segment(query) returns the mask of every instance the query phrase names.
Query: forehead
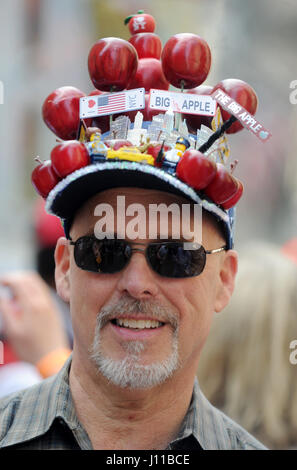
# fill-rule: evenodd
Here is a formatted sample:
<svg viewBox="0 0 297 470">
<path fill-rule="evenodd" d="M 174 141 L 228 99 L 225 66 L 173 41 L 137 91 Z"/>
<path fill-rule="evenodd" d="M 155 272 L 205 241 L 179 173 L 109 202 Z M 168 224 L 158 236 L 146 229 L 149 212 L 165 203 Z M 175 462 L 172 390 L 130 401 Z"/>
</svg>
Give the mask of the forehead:
<svg viewBox="0 0 297 470">
<path fill-rule="evenodd" d="M 87 212 L 95 207 L 98 203 L 105 202 L 115 206 L 117 203 L 117 196 L 125 196 L 127 204 L 136 203 L 141 203 L 145 205 L 148 205 L 152 203 L 165 203 L 167 204 L 174 203 L 180 204 L 187 203 L 190 201 L 183 197 L 174 194 L 156 190 L 145 189 L 133 187 L 122 187 L 118 188 L 114 188 L 100 192 L 88 200 L 80 210 L 78 215 L 82 212 Z"/>
<path fill-rule="evenodd" d="M 126 223 L 137 215 L 140 221 L 144 217 L 148 220 L 152 213 L 153 208 L 162 204 L 164 208 L 164 212 L 160 211 L 157 215 L 161 218 L 168 218 L 169 221 L 179 225 L 183 224 L 181 214 L 187 214 L 183 211 L 185 206 L 187 206 L 187 212 L 190 216 L 188 226 L 191 231 L 194 227 L 193 222 L 194 216 L 199 219 L 199 222 L 205 233 L 210 231 L 219 234 L 215 221 L 214 223 L 212 217 L 197 207 L 194 212 L 194 203 L 183 197 L 174 194 L 161 191 L 138 188 L 123 188 L 115 188 L 100 192 L 88 200 L 79 210 L 75 216 L 71 230 L 72 238 L 88 233 L 92 232 L 98 219 L 98 215 L 106 215 L 106 219 L 112 213 L 115 220 L 122 216 L 124 209 Z M 175 210 L 172 212 L 167 209 L 172 206 Z M 128 216 L 127 208 L 132 211 Z M 113 209 L 104 212 L 107 207 Z M 141 205 L 142 211 L 139 206 L 135 206 L 135 204 Z"/>
</svg>

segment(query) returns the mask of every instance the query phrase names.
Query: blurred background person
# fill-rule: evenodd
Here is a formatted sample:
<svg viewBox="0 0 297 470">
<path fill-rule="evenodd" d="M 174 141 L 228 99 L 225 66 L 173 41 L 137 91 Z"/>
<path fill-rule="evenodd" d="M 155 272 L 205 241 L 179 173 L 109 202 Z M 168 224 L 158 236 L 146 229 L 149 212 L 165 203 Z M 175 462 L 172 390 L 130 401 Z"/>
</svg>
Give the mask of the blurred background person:
<svg viewBox="0 0 297 470">
<path fill-rule="evenodd" d="M 297 264 L 297 237 L 294 237 L 286 242 L 283 246 L 282 249 L 283 254 L 288 257 L 294 262 Z"/>
<path fill-rule="evenodd" d="M 26 387 L 58 371 L 68 356 L 72 347 L 73 336 L 69 308 L 57 295 L 55 289 L 54 272 L 55 268 L 54 253 L 57 239 L 65 234 L 59 219 L 46 213 L 44 207 L 44 200 L 38 199 L 34 209 L 33 225 L 35 242 L 35 258 L 37 272 L 27 270 L 15 271 L 0 276 L 0 283 L 2 287 L 2 296 L 0 291 L 1 335 L 4 345 L 4 364 L 0 368 L 0 395 Z"/>
<path fill-rule="evenodd" d="M 35 250 L 35 254 L 34 252 L 36 269 L 38 273 L 48 286 L 55 305 L 60 313 L 70 346 L 72 349 L 73 335 L 69 306 L 57 295 L 55 285 L 55 265 L 54 254 L 57 241 L 59 237 L 65 236 L 64 231 L 59 218 L 48 214 L 45 210 L 45 202 L 42 198 L 38 198 L 35 204 L 33 214 L 33 233 Z"/>
<path fill-rule="evenodd" d="M 9 292 L 0 285 L 0 398 L 13 392 L 22 389 L 39 382 L 42 378 L 35 366 L 28 362 L 22 361 L 18 358 L 10 343 L 5 336 L 3 326 L 3 319 L 1 309 L 1 304 L 6 297 L 6 300 L 9 296 Z"/>
<path fill-rule="evenodd" d="M 212 330 L 201 356 L 197 375 L 202 390 L 210 401 L 239 423 L 271 449 L 297 447 L 297 366 L 290 362 L 290 343 L 297 339 L 297 264 L 282 253 L 280 247 L 268 243 L 254 242 L 239 251 L 239 268 L 235 291 L 228 307 L 214 319 Z"/>
</svg>

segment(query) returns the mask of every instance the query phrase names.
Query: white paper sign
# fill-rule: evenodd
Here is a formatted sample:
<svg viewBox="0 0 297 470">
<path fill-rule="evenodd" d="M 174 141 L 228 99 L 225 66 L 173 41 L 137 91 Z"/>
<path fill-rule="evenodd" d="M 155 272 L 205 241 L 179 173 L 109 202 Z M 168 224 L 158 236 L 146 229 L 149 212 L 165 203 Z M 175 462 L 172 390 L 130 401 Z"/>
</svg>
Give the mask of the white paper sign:
<svg viewBox="0 0 297 470">
<path fill-rule="evenodd" d="M 186 93 L 179 93 L 155 89 L 151 89 L 150 92 L 149 108 L 165 111 L 172 109 L 172 111 L 187 114 L 203 115 L 208 116 L 213 116 L 215 115 L 217 103 L 210 95 L 201 95 Z"/>
<path fill-rule="evenodd" d="M 211 94 L 221 107 L 227 111 L 228 111 L 240 121 L 240 123 L 253 133 L 263 142 L 267 141 L 272 135 L 270 131 L 266 129 L 263 125 L 259 123 L 254 116 L 249 113 L 246 109 L 229 96 L 229 95 L 219 88 Z"/>
<path fill-rule="evenodd" d="M 141 109 L 145 107 L 145 88 L 140 88 L 138 89 L 134 89 L 113 93 L 103 93 L 99 95 L 88 96 L 80 98 L 80 118 L 86 118 L 114 114 Z"/>
</svg>

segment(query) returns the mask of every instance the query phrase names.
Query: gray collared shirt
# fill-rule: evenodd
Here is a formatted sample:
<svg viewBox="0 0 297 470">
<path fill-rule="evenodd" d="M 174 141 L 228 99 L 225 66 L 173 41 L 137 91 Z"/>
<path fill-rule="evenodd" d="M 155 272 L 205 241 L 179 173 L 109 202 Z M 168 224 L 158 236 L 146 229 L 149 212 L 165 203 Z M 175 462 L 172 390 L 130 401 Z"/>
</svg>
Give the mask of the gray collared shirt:
<svg viewBox="0 0 297 470">
<path fill-rule="evenodd" d="M 69 372 L 71 361 L 71 356 L 58 374 L 34 386 L 6 397 L 0 400 L 0 448 L 10 448 L 15 450 L 30 449 L 75 449 L 92 450 L 92 444 L 86 432 L 78 420 L 73 402 L 69 385 Z M 192 399 L 186 415 L 183 421 L 177 438 L 169 444 L 168 449 L 183 450 L 262 449 L 266 448 L 241 427 L 209 403 L 202 393 L 196 379 L 194 385 Z"/>
</svg>

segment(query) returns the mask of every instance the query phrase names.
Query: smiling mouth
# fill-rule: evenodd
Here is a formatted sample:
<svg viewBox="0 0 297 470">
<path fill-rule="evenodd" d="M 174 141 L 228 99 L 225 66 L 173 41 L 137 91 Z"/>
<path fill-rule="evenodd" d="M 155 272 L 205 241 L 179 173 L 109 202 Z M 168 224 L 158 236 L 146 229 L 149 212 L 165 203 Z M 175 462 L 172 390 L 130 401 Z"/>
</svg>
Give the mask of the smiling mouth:
<svg viewBox="0 0 297 470">
<path fill-rule="evenodd" d="M 165 325 L 166 324 L 157 320 L 144 320 L 140 319 L 140 320 L 124 318 L 116 318 L 111 320 L 111 323 L 119 327 L 124 328 L 140 330 L 147 329 L 155 329 Z"/>
</svg>

